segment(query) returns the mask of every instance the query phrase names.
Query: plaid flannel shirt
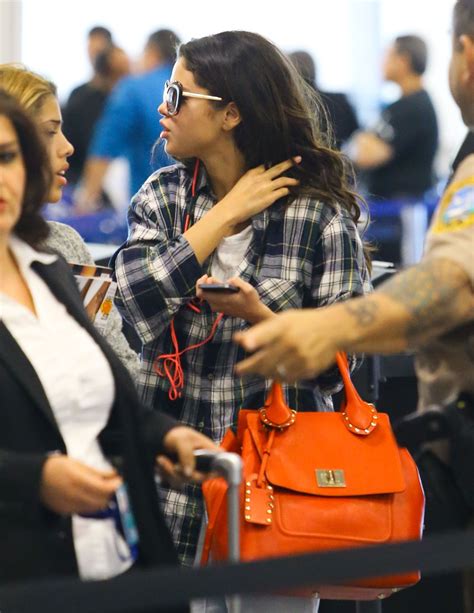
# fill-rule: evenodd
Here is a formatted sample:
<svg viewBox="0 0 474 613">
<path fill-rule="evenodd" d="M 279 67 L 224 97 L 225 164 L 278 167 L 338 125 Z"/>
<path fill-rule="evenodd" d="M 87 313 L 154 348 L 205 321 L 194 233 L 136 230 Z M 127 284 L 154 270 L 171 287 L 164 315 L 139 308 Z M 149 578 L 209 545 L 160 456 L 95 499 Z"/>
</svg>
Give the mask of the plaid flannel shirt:
<svg viewBox="0 0 474 613">
<path fill-rule="evenodd" d="M 210 271 L 212 255 L 201 267 L 183 233 L 185 218 L 191 202 L 194 223 L 202 218 L 215 203 L 205 172 L 201 171 L 194 199 L 191 195 L 191 176 L 183 164 L 177 164 L 157 171 L 150 177 L 132 201 L 128 216 L 130 235 L 115 257 L 115 270 L 118 287 L 117 305 L 123 316 L 134 327 L 142 342 L 142 368 L 138 383 L 142 399 L 147 404 L 166 411 L 182 422 L 199 430 L 219 442 L 228 428 L 235 423 L 239 408 L 260 408 L 271 382 L 255 377 L 237 378 L 234 373 L 234 365 L 245 356 L 243 350 L 231 340 L 235 332 L 248 327 L 248 323 L 240 318 L 223 317 L 210 343 L 183 354 L 184 387 L 181 398 L 173 402 L 168 399 L 169 382 L 157 375 L 152 365 L 159 355 L 172 352 L 170 325 L 173 318 L 180 349 L 202 342 L 209 334 L 216 316 L 204 302 L 199 313 L 185 307 L 194 297 L 197 278 Z M 263 303 L 275 312 L 293 308 L 325 306 L 370 290 L 369 276 L 364 260 L 362 244 L 354 223 L 347 212 L 309 197 L 300 197 L 288 207 L 280 202 L 252 218 L 253 238 L 236 275 L 255 286 Z M 184 493 L 161 489 L 166 515 L 183 561 L 192 562 L 201 515 L 201 502 L 197 487 L 188 487 Z M 296 410 L 332 410 L 331 396 L 340 386 L 339 374 L 334 370 L 316 379 L 284 387 L 288 403 Z"/>
</svg>

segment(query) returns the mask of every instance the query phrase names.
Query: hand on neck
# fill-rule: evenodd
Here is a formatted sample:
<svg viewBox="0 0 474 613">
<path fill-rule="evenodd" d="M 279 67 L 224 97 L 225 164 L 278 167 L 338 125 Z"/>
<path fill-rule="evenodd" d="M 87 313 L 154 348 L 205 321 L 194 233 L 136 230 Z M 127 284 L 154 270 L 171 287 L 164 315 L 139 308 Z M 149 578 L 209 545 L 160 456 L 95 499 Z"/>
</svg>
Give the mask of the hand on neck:
<svg viewBox="0 0 474 613">
<path fill-rule="evenodd" d="M 247 170 L 245 160 L 241 152 L 233 144 L 229 147 L 224 147 L 211 153 L 203 158 L 202 161 L 205 167 L 214 193 L 218 201 L 223 199 Z"/>
</svg>

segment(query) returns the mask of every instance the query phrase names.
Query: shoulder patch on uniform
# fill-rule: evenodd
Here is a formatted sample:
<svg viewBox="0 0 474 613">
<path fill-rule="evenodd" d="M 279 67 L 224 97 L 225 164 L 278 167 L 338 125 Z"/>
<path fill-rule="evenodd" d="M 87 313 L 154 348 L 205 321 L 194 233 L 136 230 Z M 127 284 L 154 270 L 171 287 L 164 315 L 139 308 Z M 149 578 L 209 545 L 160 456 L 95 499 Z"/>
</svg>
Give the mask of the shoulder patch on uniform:
<svg viewBox="0 0 474 613">
<path fill-rule="evenodd" d="M 474 225 L 474 177 L 464 181 L 455 183 L 448 188 L 441 201 L 432 231 L 436 233 L 459 230 Z"/>
</svg>

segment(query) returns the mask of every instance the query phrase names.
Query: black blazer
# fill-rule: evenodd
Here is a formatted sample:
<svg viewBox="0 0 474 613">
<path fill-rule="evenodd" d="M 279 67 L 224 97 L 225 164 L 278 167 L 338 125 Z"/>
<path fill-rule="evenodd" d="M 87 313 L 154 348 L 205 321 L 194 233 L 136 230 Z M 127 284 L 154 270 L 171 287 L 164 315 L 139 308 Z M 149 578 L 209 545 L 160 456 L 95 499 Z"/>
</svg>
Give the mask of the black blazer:
<svg viewBox="0 0 474 613">
<path fill-rule="evenodd" d="M 59 516 L 45 508 L 39 500 L 39 489 L 42 466 L 47 453 L 56 450 L 66 453 L 65 446 L 43 388 L 32 366 L 4 324 L 0 320 L 0 583 L 52 576 L 78 574 L 72 536 L 71 518 Z M 57 299 L 64 304 L 70 314 L 93 338 L 100 347 L 110 363 L 115 381 L 116 395 L 108 423 L 98 439 L 106 456 L 120 463 L 122 473 L 127 483 L 140 538 L 140 562 L 145 565 L 157 565 L 177 562 L 174 546 L 159 508 L 153 473 L 154 456 L 159 450 L 164 435 L 176 423 L 166 415 L 144 408 L 140 403 L 132 381 L 127 371 L 88 319 L 74 280 L 66 263 L 60 259 L 48 265 L 35 262 L 32 266 L 47 284 Z M 67 360 L 74 369 L 74 347 L 68 355 L 57 356 L 57 360 Z"/>
</svg>

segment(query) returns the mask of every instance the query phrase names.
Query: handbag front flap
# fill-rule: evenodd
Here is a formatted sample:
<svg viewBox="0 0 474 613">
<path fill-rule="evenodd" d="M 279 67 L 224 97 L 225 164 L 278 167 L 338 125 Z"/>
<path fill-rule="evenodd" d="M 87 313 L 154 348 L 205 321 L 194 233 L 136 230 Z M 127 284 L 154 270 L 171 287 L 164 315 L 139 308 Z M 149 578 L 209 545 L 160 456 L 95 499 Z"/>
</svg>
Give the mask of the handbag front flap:
<svg viewBox="0 0 474 613">
<path fill-rule="evenodd" d="M 340 413 L 324 412 L 305 412 L 297 414 L 295 423 L 282 431 L 277 431 L 269 453 L 265 476 L 271 485 L 302 493 L 332 497 L 386 494 L 404 491 L 405 485 L 398 446 L 391 428 L 388 415 L 379 412 L 377 427 L 367 436 L 357 436 L 348 430 Z M 263 458 L 268 436 L 267 428 L 262 424 L 259 413 L 247 414 L 247 425 L 259 456 Z"/>
</svg>

